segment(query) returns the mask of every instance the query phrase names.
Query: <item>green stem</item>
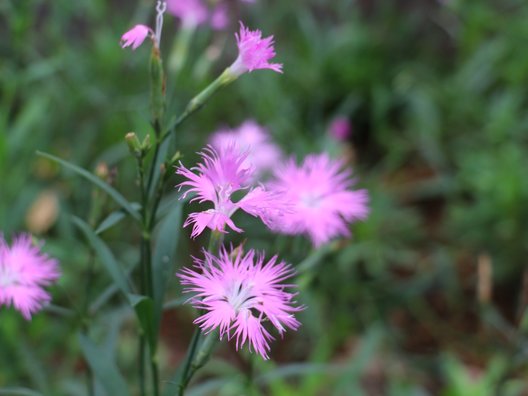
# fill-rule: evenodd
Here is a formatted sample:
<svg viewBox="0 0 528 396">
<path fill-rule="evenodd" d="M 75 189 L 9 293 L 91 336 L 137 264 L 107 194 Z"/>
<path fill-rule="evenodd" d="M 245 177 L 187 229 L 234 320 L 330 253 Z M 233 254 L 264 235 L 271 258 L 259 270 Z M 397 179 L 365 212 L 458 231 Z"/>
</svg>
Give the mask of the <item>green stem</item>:
<svg viewBox="0 0 528 396">
<path fill-rule="evenodd" d="M 155 171 L 156 171 L 159 154 L 162 141 L 158 139 L 162 129 L 157 126 L 155 130 L 156 138 L 156 142 L 154 150 L 154 153 L 150 167 L 148 180 L 146 190 L 145 188 L 145 193 L 148 197 L 150 195 L 150 191 L 152 187 L 152 184 L 154 180 Z M 156 122 L 155 125 L 158 125 Z"/>
<path fill-rule="evenodd" d="M 141 333 L 139 341 L 139 377 L 140 395 L 142 396 L 146 396 L 146 385 L 145 364 L 144 366 L 145 358 L 145 349 L 146 345 L 144 336 Z"/>
<path fill-rule="evenodd" d="M 219 249 L 223 242 L 224 234 L 219 231 L 215 230 L 214 229 L 211 233 L 208 248 L 208 252 L 215 254 L 217 254 Z"/>
<path fill-rule="evenodd" d="M 194 358 L 201 334 L 200 328 L 197 327 L 194 332 L 184 364 L 184 368 L 182 374 L 180 378 L 180 382 L 178 388 L 178 396 L 183 396 L 185 389 L 188 384 L 187 380 L 191 366 L 191 364 Z"/>
<path fill-rule="evenodd" d="M 179 387 L 179 396 L 183 396 L 185 390 L 188 384 L 189 384 L 195 373 L 207 363 L 218 340 L 218 331 L 214 331 L 205 336 L 198 350 L 198 340 L 192 345 L 194 358 L 186 361 L 185 369 L 182 375 Z M 197 329 L 198 333 L 200 331 L 198 327 Z"/>
<path fill-rule="evenodd" d="M 303 289 L 309 285 L 315 275 L 315 271 L 313 271 L 318 264 L 325 258 L 327 254 L 336 249 L 337 245 L 336 243 L 330 243 L 323 246 L 317 250 L 313 250 L 296 268 L 297 276 L 297 284 L 299 289 Z"/>
<path fill-rule="evenodd" d="M 206 336 L 201 345 L 197 355 L 191 364 L 186 381 L 186 385 L 190 382 L 195 373 L 207 363 L 211 355 L 212 351 L 218 340 L 218 335 L 217 331 L 213 331 Z"/>
<path fill-rule="evenodd" d="M 211 353 L 213 347 L 218 336 L 216 331 L 209 334 L 204 341 L 197 356 L 195 356 L 201 335 L 200 329 L 196 328 L 184 363 L 184 367 L 178 388 L 178 396 L 183 396 L 185 390 L 188 384 L 197 370 L 203 366 L 207 361 Z M 211 232 L 208 248 L 208 251 L 216 254 L 223 240 L 223 233 L 215 230 Z"/>
<path fill-rule="evenodd" d="M 179 126 L 191 115 L 203 107 L 209 98 L 221 88 L 234 81 L 237 77 L 228 67 L 221 75 L 208 86 L 192 99 L 188 103 L 184 111 L 161 137 L 161 143 Z"/>
<path fill-rule="evenodd" d="M 158 208 L 162 198 L 165 185 L 171 175 L 166 171 L 162 176 L 158 184 L 154 198 L 152 207 L 149 219 L 147 225 L 151 231 L 154 227 Z"/>
</svg>

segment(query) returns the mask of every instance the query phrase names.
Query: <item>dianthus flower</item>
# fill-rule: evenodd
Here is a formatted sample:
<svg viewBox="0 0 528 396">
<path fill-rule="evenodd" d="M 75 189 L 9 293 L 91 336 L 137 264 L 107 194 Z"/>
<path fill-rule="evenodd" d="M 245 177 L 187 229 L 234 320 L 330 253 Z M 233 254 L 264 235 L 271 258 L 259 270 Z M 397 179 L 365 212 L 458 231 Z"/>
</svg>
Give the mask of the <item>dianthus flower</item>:
<svg viewBox="0 0 528 396">
<path fill-rule="evenodd" d="M 167 6 L 168 12 L 180 19 L 184 27 L 188 28 L 192 28 L 204 23 L 208 18 L 208 9 L 202 0 L 167 0 Z"/>
<path fill-rule="evenodd" d="M 178 275 L 186 293 L 196 293 L 190 300 L 195 308 L 206 311 L 194 321 L 206 334 L 218 328 L 220 339 L 227 335 L 228 341 L 235 336 L 237 350 L 248 342 L 250 351 L 254 351 L 267 360 L 270 349 L 269 343 L 274 337 L 263 327 L 263 322 L 268 321 L 275 327 L 282 337 L 287 327 L 296 331 L 301 323 L 292 315 L 304 308 L 295 306 L 294 298 L 296 294 L 285 291 L 295 285 L 280 283 L 293 276 L 294 272 L 291 266 L 282 261 L 278 262 L 276 255 L 265 264 L 263 255 L 250 250 L 244 255 L 241 248 L 229 253 L 225 249 L 221 249 L 218 257 L 206 251 L 204 261 L 194 258 L 195 269 L 185 268 Z"/>
<path fill-rule="evenodd" d="M 218 30 L 223 30 L 228 26 L 229 22 L 229 16 L 227 4 L 223 2 L 218 2 L 214 7 L 211 12 L 210 19 L 210 24 L 213 29 Z"/>
<path fill-rule="evenodd" d="M 217 150 L 209 146 L 200 154 L 203 162 L 192 168 L 188 169 L 181 164 L 177 169 L 176 173 L 189 179 L 176 186 L 180 188 L 191 187 L 182 195 L 184 199 L 190 192 L 197 195 L 192 199 L 201 203 L 208 201 L 213 203 L 214 208 L 201 212 L 191 213 L 184 224 L 185 227 L 193 223 L 193 230 L 191 234 L 193 238 L 201 234 L 206 227 L 225 233 L 225 225 L 237 232 L 243 231 L 232 222 L 231 217 L 235 211 L 240 209 L 262 220 L 266 225 L 271 226 L 269 213 L 275 210 L 277 203 L 275 194 L 268 193 L 261 185 L 250 189 L 251 181 L 254 176 L 254 169 L 246 165 L 247 153 L 242 153 L 234 144 Z M 233 202 L 232 195 L 239 190 L 247 190 L 246 195 L 237 202 Z"/>
<path fill-rule="evenodd" d="M 43 305 L 50 301 L 50 296 L 43 287 L 50 284 L 60 276 L 58 262 L 41 252 L 39 248 L 33 245 L 30 235 L 21 235 L 13 241 L 11 248 L 7 245 L 4 239 L 0 236 L 0 305 L 8 306 L 13 305 L 15 309 L 19 311 L 25 319 L 30 320 L 32 314 L 41 309 Z"/>
<path fill-rule="evenodd" d="M 270 69 L 282 74 L 282 64 L 268 63 L 276 54 L 273 46 L 274 42 L 273 35 L 262 39 L 262 32 L 259 30 L 252 31 L 247 28 L 240 21 L 240 32 L 235 35 L 239 52 L 238 57 L 229 69 L 233 75 L 238 76 L 244 73 L 259 69 Z"/>
<path fill-rule="evenodd" d="M 133 50 L 137 49 L 144 41 L 148 36 L 154 37 L 154 33 L 151 28 L 145 25 L 138 24 L 128 31 L 122 35 L 120 43 L 123 49 L 131 45 Z"/>
<path fill-rule="evenodd" d="M 343 168 L 343 161 L 331 159 L 325 154 L 307 156 L 300 167 L 292 159 L 275 173 L 275 179 L 269 184 L 269 190 L 284 195 L 284 199 L 291 205 L 291 210 L 282 214 L 281 222 L 275 222 L 277 231 L 289 234 L 296 234 L 303 233 L 309 236 L 314 246 L 319 246 L 338 236 L 350 236 L 348 224 L 356 220 L 365 219 L 368 214 L 368 194 L 366 190 L 351 191 L 354 182 L 351 178 L 351 171 Z"/>
<path fill-rule="evenodd" d="M 155 46 L 159 47 L 161 39 L 161 35 L 163 24 L 163 15 L 167 7 L 166 2 L 159 0 L 156 6 L 156 31 L 154 31 L 148 26 L 140 24 L 136 25 L 131 29 L 122 35 L 120 42 L 123 49 L 131 45 L 133 50 L 137 49 L 144 41 L 148 36 L 152 40 Z"/>
<path fill-rule="evenodd" d="M 215 132 L 211 137 L 210 142 L 213 147 L 219 150 L 228 146 L 236 145 L 241 152 L 247 152 L 246 167 L 254 167 L 257 176 L 273 168 L 281 160 L 281 149 L 271 141 L 269 133 L 265 128 L 258 124 L 253 120 L 247 120 L 237 128 L 233 129 L 222 129 Z"/>
</svg>

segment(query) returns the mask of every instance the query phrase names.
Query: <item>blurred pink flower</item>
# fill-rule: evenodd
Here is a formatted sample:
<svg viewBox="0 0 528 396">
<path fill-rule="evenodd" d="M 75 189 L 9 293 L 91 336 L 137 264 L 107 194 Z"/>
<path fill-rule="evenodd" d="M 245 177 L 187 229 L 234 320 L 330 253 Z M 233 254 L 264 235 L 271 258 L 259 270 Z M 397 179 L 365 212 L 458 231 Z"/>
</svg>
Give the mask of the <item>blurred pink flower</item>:
<svg viewBox="0 0 528 396">
<path fill-rule="evenodd" d="M 351 135 L 352 127 L 349 121 L 346 117 L 341 116 L 334 119 L 331 123 L 329 127 L 329 132 L 331 137 L 338 141 L 346 141 Z"/>
<path fill-rule="evenodd" d="M 215 132 L 211 137 L 210 142 L 213 147 L 220 150 L 225 147 L 235 145 L 239 148 L 240 152 L 247 153 L 247 157 L 244 166 L 247 167 L 254 167 L 256 176 L 270 170 L 280 161 L 282 154 L 278 146 L 272 142 L 268 131 L 262 126 L 258 124 L 253 120 L 247 120 L 237 128 L 233 129 L 222 129 Z"/>
<path fill-rule="evenodd" d="M 260 219 L 267 225 L 271 227 L 269 213 L 278 204 L 275 195 L 264 190 L 261 186 L 250 188 L 254 170 L 246 165 L 247 153 L 243 153 L 234 145 L 221 147 L 218 151 L 209 145 L 201 154 L 203 162 L 192 168 L 188 169 L 181 164 L 177 169 L 176 173 L 185 177 L 187 181 L 180 183 L 177 188 L 190 187 L 181 197 L 185 198 L 190 192 L 196 194 L 192 201 L 204 202 L 208 201 L 213 203 L 214 208 L 190 214 L 183 226 L 193 225 L 193 230 L 191 234 L 193 238 L 201 234 L 206 227 L 225 233 L 225 225 L 237 232 L 243 231 L 232 222 L 231 217 L 235 211 L 240 209 Z M 232 202 L 232 194 L 241 190 L 247 190 L 246 195 L 237 202 Z"/>
<path fill-rule="evenodd" d="M 121 47 L 125 48 L 131 45 L 133 50 L 137 49 L 145 40 L 150 33 L 153 38 L 155 33 L 149 27 L 144 25 L 138 24 L 128 31 L 122 35 L 120 43 Z"/>
<path fill-rule="evenodd" d="M 223 2 L 218 2 L 214 7 L 211 12 L 210 22 L 213 29 L 219 30 L 223 30 L 228 26 L 229 22 L 229 14 L 227 4 Z"/>
<path fill-rule="evenodd" d="M 325 154 L 307 156 L 300 167 L 292 159 L 275 173 L 275 179 L 269 184 L 269 190 L 284 195 L 285 199 L 291 206 L 292 210 L 281 214 L 281 218 L 270 222 L 275 226 L 277 231 L 289 234 L 307 234 L 315 247 L 319 246 L 338 236 L 347 236 L 351 235 L 347 224 L 360 219 L 365 219 L 369 213 L 368 202 L 368 194 L 366 190 L 350 191 L 354 182 L 351 178 L 351 171 L 343 168 L 343 161 L 331 159 Z"/>
<path fill-rule="evenodd" d="M 247 28 L 240 21 L 240 32 L 235 35 L 239 51 L 239 55 L 235 61 L 230 67 L 231 72 L 237 76 L 249 71 L 260 69 L 270 69 L 282 74 L 282 64 L 268 63 L 276 54 L 274 48 L 273 36 L 262 38 L 262 32 L 259 30 L 252 31 Z"/>
<path fill-rule="evenodd" d="M 33 245 L 30 235 L 20 235 L 9 248 L 4 239 L 0 235 L 0 305 L 8 306 L 13 305 L 15 309 L 19 311 L 25 319 L 30 320 L 32 314 L 41 309 L 43 305 L 50 301 L 50 296 L 43 287 L 50 284 L 60 276 L 58 262 L 41 252 L 39 248 Z"/>
<path fill-rule="evenodd" d="M 190 300 L 195 308 L 206 312 L 194 321 L 206 333 L 219 329 L 220 340 L 227 334 L 228 341 L 235 336 L 237 350 L 248 342 L 250 351 L 254 351 L 267 360 L 270 349 L 269 342 L 273 337 L 264 327 L 262 322 L 269 321 L 282 336 L 287 327 L 296 331 L 301 323 L 292 315 L 304 308 L 295 306 L 295 294 L 285 290 L 293 284 L 282 284 L 283 281 L 293 276 L 295 271 L 283 261 L 277 263 L 277 255 L 264 264 L 263 254 L 256 254 L 252 249 L 244 255 L 241 248 L 229 253 L 224 249 L 220 249 L 219 258 L 204 250 L 205 260 L 194 259 L 195 269 L 185 268 L 178 275 L 186 293 L 196 293 Z"/>
<path fill-rule="evenodd" d="M 167 0 L 167 11 L 181 20 L 183 26 L 187 28 L 195 27 L 207 21 L 208 17 L 208 9 L 202 0 Z"/>
</svg>

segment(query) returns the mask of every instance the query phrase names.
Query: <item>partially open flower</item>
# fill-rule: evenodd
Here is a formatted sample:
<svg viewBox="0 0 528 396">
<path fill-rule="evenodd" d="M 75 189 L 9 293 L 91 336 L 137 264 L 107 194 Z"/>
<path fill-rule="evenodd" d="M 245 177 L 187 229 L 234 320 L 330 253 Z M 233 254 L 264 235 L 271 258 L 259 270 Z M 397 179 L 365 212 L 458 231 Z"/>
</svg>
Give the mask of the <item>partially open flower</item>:
<svg viewBox="0 0 528 396">
<path fill-rule="evenodd" d="M 154 32 L 147 26 L 140 24 L 138 24 L 128 31 L 122 35 L 120 43 L 121 47 L 124 48 L 131 46 L 133 50 L 137 49 L 144 41 L 148 36 L 154 37 Z"/>
<path fill-rule="evenodd" d="M 268 62 L 275 57 L 274 42 L 273 35 L 262 39 L 262 32 L 259 30 L 252 31 L 247 28 L 240 21 L 240 32 L 235 35 L 239 52 L 238 56 L 234 63 L 230 66 L 229 70 L 236 76 L 259 69 L 270 69 L 277 72 L 282 73 L 282 64 L 272 63 Z"/>
</svg>

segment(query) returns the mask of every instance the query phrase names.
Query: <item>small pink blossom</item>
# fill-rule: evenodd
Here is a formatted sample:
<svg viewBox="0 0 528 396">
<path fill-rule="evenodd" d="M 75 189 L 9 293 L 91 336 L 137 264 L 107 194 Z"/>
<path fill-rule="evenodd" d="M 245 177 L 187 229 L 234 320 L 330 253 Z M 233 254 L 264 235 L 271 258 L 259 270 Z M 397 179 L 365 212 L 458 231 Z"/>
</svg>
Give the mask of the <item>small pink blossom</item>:
<svg viewBox="0 0 528 396">
<path fill-rule="evenodd" d="M 229 14 L 227 4 L 223 2 L 218 2 L 211 11 L 210 22 L 212 28 L 218 30 L 223 30 L 228 26 L 229 22 Z"/>
<path fill-rule="evenodd" d="M 187 28 L 192 28 L 202 24 L 208 20 L 208 9 L 202 0 L 167 0 L 167 8 L 168 12 L 180 19 L 183 25 Z"/>
<path fill-rule="evenodd" d="M 230 68 L 231 72 L 237 76 L 247 72 L 259 69 L 270 69 L 282 74 L 282 64 L 272 63 L 268 62 L 275 57 L 274 42 L 273 35 L 262 39 L 262 32 L 259 30 L 252 31 L 247 28 L 240 21 L 240 32 L 235 35 L 239 52 L 239 54 L 237 58 Z"/>
<path fill-rule="evenodd" d="M 237 145 L 240 151 L 248 154 L 244 166 L 248 167 L 254 167 L 256 177 L 274 168 L 280 160 L 282 156 L 281 151 L 277 145 L 272 142 L 268 131 L 253 120 L 247 120 L 237 128 L 233 129 L 222 129 L 215 132 L 211 137 L 210 142 L 213 147 L 217 149 L 221 149 L 228 146 Z"/>
<path fill-rule="evenodd" d="M 354 221 L 366 218 L 369 212 L 368 203 L 368 194 L 366 190 L 351 191 L 354 182 L 351 178 L 351 171 L 343 169 L 343 161 L 331 159 L 325 154 L 307 156 L 300 167 L 292 159 L 275 173 L 275 179 L 269 184 L 269 190 L 283 195 L 285 199 L 291 206 L 291 210 L 281 214 L 281 218 L 271 222 L 276 226 L 276 230 L 288 234 L 307 234 L 315 247 L 319 246 L 338 236 L 350 236 L 348 224 Z"/>
<path fill-rule="evenodd" d="M 349 121 L 346 117 L 341 116 L 334 119 L 329 127 L 329 132 L 331 137 L 338 141 L 346 141 L 351 135 L 352 127 Z"/>
<path fill-rule="evenodd" d="M 13 243 L 10 248 L 0 235 L 0 305 L 8 306 L 13 305 L 15 309 L 19 311 L 25 319 L 30 320 L 32 314 L 41 309 L 43 305 L 49 302 L 51 298 L 44 288 L 60 277 L 58 262 L 41 252 L 39 248 L 33 245 L 29 235 L 20 235 Z"/>
<path fill-rule="evenodd" d="M 250 188 L 254 173 L 254 169 L 246 165 L 247 153 L 243 153 L 234 145 L 220 148 L 217 152 L 213 147 L 209 146 L 200 154 L 203 162 L 192 168 L 188 169 L 181 164 L 177 169 L 176 173 L 188 179 L 176 186 L 180 188 L 190 187 L 181 197 L 185 198 L 190 192 L 196 194 L 192 201 L 213 203 L 213 208 L 200 212 L 190 214 L 183 226 L 193 225 L 192 237 L 194 238 L 203 232 L 206 227 L 225 233 L 225 225 L 237 232 L 243 232 L 231 221 L 231 216 L 239 209 L 261 219 L 266 225 L 271 226 L 271 220 L 268 215 L 278 205 L 275 194 L 268 193 L 262 186 Z M 235 192 L 247 190 L 246 195 L 237 202 L 233 202 L 232 196 Z"/>
<path fill-rule="evenodd" d="M 122 35 L 120 43 L 123 49 L 131 45 L 133 50 L 137 49 L 144 41 L 148 36 L 154 37 L 154 32 L 147 26 L 140 24 L 138 24 L 128 31 Z"/>
<path fill-rule="evenodd" d="M 220 339 L 227 335 L 228 340 L 235 338 L 237 351 L 248 341 L 249 349 L 261 355 L 264 359 L 268 359 L 269 343 L 274 338 L 264 326 L 264 322 L 269 321 L 282 337 L 286 329 L 297 330 L 301 323 L 294 317 L 294 313 L 304 308 L 296 306 L 294 299 L 296 294 L 285 291 L 295 285 L 281 283 L 295 274 L 291 266 L 282 261 L 277 262 L 277 255 L 265 263 L 263 255 L 250 250 L 244 255 L 241 249 L 228 253 L 225 249 L 221 249 L 218 257 L 204 250 L 205 260 L 194 259 L 195 269 L 185 268 L 178 275 L 186 293 L 196 293 L 189 301 L 196 308 L 205 312 L 194 321 L 206 334 L 218 328 Z"/>
</svg>

